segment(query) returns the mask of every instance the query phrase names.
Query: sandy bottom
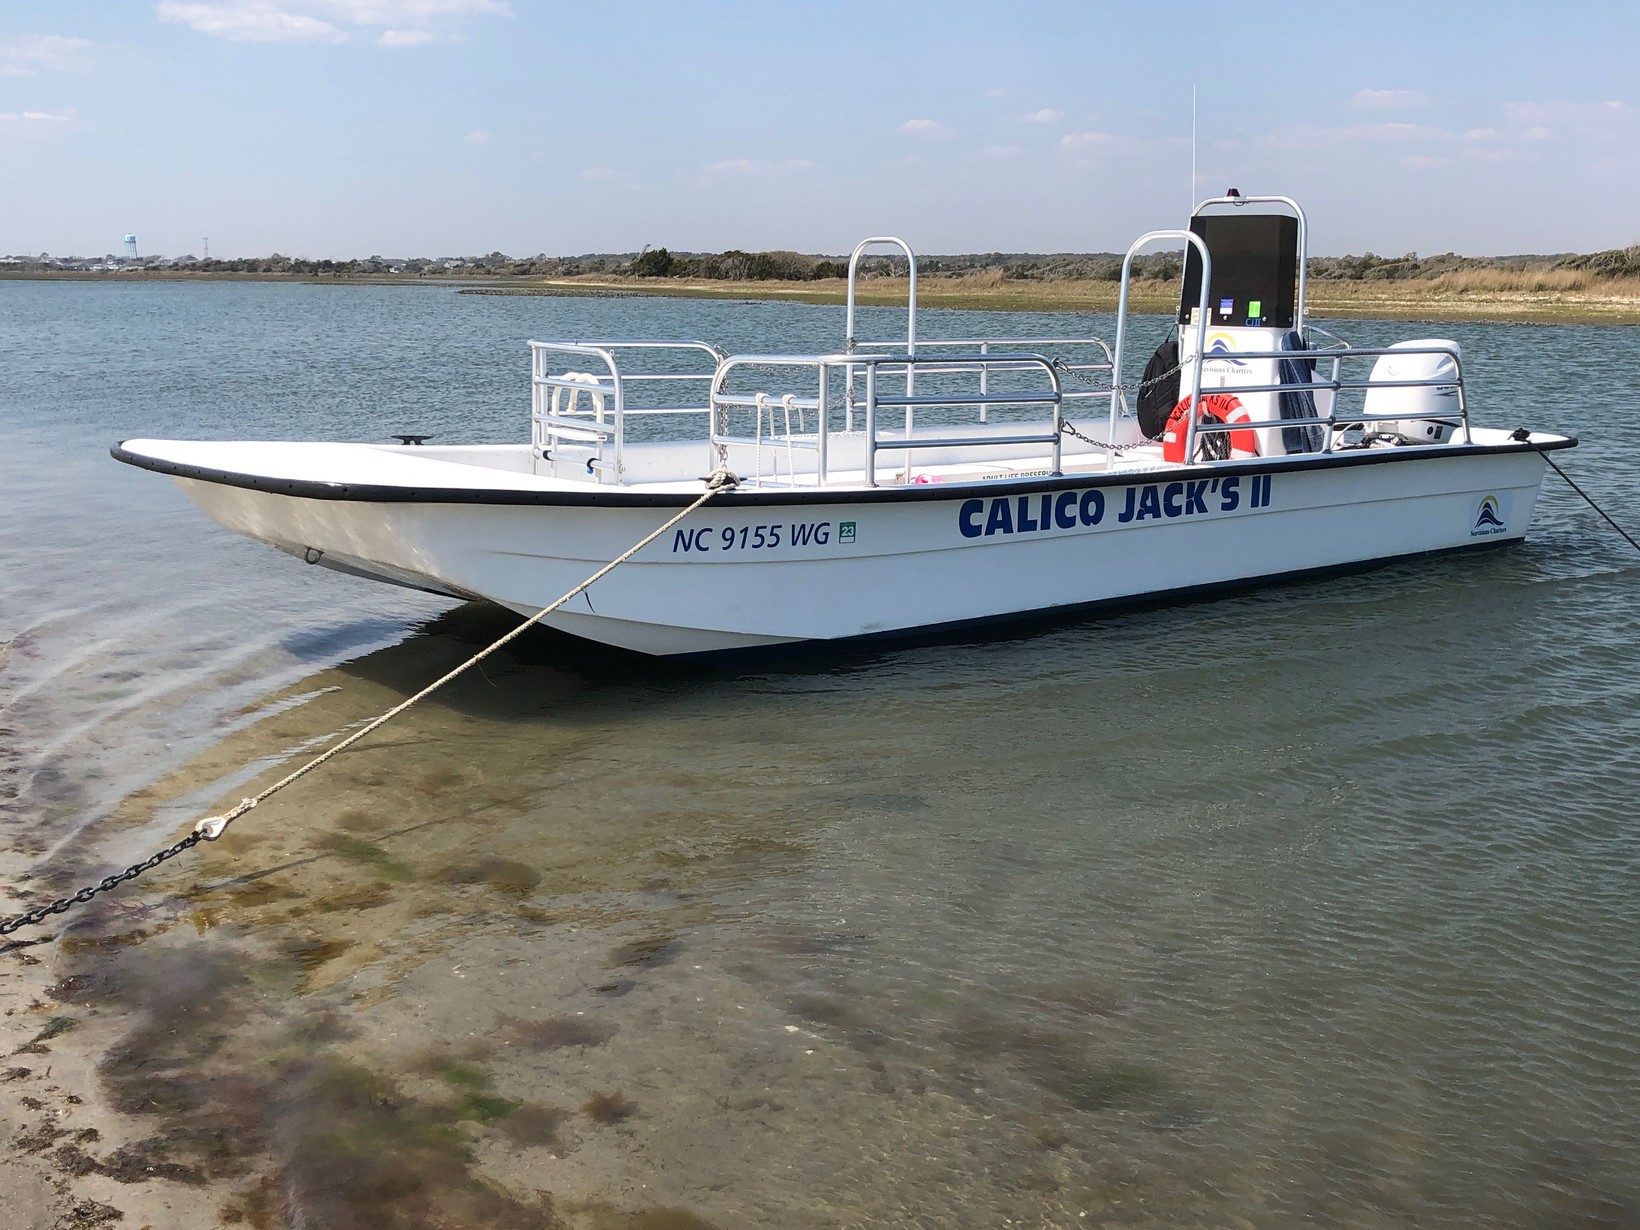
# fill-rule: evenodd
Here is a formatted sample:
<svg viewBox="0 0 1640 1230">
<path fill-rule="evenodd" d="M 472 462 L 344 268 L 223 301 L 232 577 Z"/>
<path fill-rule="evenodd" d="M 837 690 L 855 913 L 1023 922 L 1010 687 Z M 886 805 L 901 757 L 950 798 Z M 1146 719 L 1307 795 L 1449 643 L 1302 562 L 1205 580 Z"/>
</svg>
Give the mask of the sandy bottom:
<svg viewBox="0 0 1640 1230">
<path fill-rule="evenodd" d="M 1120 1033 L 1121 998 L 1098 985 L 1047 988 L 1034 1037 L 999 1012 L 918 987 L 859 986 L 873 934 L 851 923 L 833 889 L 808 878 L 832 817 L 919 809 L 921 800 L 857 780 L 849 759 L 770 731 L 785 753 L 777 781 L 728 729 L 744 720 L 735 701 L 579 697 L 575 680 L 519 662 L 471 679 L 240 821 L 227 835 L 32 934 L 6 952 L 0 1093 L 11 1150 L 0 1168 L 10 1226 L 324 1226 L 625 1227 L 1078 1224 L 1141 1208 L 1144 1179 L 1131 1162 L 1095 1163 L 1101 1140 L 1142 1120 L 1173 1171 L 1189 1162 L 1178 1138 L 1204 1114 L 1154 1070 L 1088 1040 L 1089 1023 Z M 186 821 L 274 777 L 318 732 L 344 732 L 460 653 L 457 641 L 420 638 L 267 698 L 258 717 L 117 804 L 92 839 L 67 850 L 51 891 L 89 881 L 161 844 Z M 898 1011 L 938 1019 L 927 1037 L 897 1027 Z M 801 783 L 803 804 L 779 801 L 789 783 Z"/>
</svg>

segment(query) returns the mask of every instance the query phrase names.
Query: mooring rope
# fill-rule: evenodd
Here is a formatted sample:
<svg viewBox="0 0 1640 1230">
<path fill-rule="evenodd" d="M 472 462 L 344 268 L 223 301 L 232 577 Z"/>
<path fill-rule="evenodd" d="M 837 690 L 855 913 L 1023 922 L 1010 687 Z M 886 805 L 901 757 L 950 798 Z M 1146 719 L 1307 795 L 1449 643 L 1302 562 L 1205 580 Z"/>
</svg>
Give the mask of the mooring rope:
<svg viewBox="0 0 1640 1230">
<path fill-rule="evenodd" d="M 423 689 L 383 713 L 286 776 L 222 814 L 201 819 L 184 839 L 149 858 L 74 894 L 0 923 L 0 935 L 8 935 L 25 926 L 31 926 L 131 879 L 203 840 L 216 841 L 235 820 L 347 749 L 504 646 L 587 589 L 720 493 L 738 486 L 738 478 L 727 469 L 717 469 L 706 480 L 706 488 L 701 496 L 589 577 Z"/>
<path fill-rule="evenodd" d="M 1534 443 L 1532 446 L 1549 466 L 1601 517 L 1639 553 L 1640 543 L 1625 530 L 1586 492 L 1539 446 Z M 1518 431 L 1515 438 L 1520 438 Z"/>
</svg>

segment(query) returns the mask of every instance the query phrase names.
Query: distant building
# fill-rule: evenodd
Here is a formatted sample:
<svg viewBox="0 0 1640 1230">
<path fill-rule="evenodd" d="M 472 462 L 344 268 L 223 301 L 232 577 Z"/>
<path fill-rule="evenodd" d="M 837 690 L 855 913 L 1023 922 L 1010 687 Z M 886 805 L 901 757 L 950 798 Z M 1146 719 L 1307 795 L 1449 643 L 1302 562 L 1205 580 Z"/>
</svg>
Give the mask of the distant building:
<svg viewBox="0 0 1640 1230">
<path fill-rule="evenodd" d="M 126 234 L 123 241 L 125 258 L 129 260 L 138 260 L 137 239 L 134 234 Z"/>
</svg>

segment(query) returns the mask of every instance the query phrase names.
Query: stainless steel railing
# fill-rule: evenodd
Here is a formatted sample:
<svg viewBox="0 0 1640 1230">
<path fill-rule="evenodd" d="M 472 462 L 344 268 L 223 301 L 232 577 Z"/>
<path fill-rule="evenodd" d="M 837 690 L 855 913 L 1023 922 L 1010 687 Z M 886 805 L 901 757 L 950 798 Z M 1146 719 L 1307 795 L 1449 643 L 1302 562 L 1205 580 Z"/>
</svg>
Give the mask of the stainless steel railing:
<svg viewBox="0 0 1640 1230">
<path fill-rule="evenodd" d="M 1455 419 L 1464 443 L 1472 443 L 1461 359 L 1458 349 L 1444 346 L 1358 348 L 1343 344 L 1338 348 L 1257 352 L 1237 351 L 1237 360 L 1294 360 L 1332 363 L 1332 378 L 1290 383 L 1240 384 L 1222 390 L 1237 395 L 1273 392 L 1332 392 L 1332 409 L 1326 415 L 1194 424 L 1186 458 L 1195 458 L 1195 437 L 1201 433 L 1216 434 L 1265 429 L 1319 425 L 1328 428 L 1321 452 L 1334 451 L 1334 426 L 1348 425 L 1372 423 Z M 1368 413 L 1366 408 L 1339 410 L 1337 393 L 1414 388 L 1455 391 L 1457 403 L 1455 413 L 1419 413 L 1402 409 L 1386 413 Z M 1341 380 L 1340 365 L 1346 360 L 1415 355 L 1443 356 L 1452 359 L 1453 373 L 1414 379 L 1366 379 Z"/>
<path fill-rule="evenodd" d="M 632 387 L 697 382 L 708 385 L 725 354 L 715 346 L 696 340 L 619 340 L 544 342 L 532 340 L 532 455 L 534 472 L 540 473 L 543 461 L 554 468 L 567 461 L 581 465 L 600 482 L 621 483 L 625 468 L 626 423 L 628 416 L 708 416 L 707 404 L 630 404 Z M 623 372 L 617 358 L 622 352 L 676 352 L 679 357 L 705 355 L 711 362 L 713 371 Z M 595 361 L 596 371 L 570 371 L 564 362 L 571 357 Z"/>
<path fill-rule="evenodd" d="M 791 456 L 797 449 L 815 452 L 815 484 L 829 483 L 832 410 L 844 413 L 844 432 L 852 432 L 852 415 L 845 398 L 835 403 L 832 394 L 856 380 L 863 385 L 864 480 L 868 486 L 879 486 L 878 453 L 904 452 L 908 474 L 913 450 L 923 448 L 956 449 L 1038 444 L 1050 446 L 1052 473 L 1060 473 L 1064 392 L 1052 361 L 1043 355 L 1026 352 L 961 353 L 945 355 L 873 354 L 856 353 L 835 355 L 739 355 L 721 361 L 710 390 L 711 444 L 726 461 L 729 448 L 754 448 L 756 478 L 761 478 L 762 450 L 771 447 L 788 451 L 787 482 L 798 482 Z M 1025 406 L 1049 408 L 1052 430 L 963 434 L 961 426 L 919 436 L 909 423 L 899 436 L 884 433 L 883 411 L 927 408 L 980 410 Z M 988 375 L 996 371 L 1040 373 L 1045 379 L 1037 388 L 1011 389 L 975 388 L 974 392 L 916 392 L 916 375 Z M 814 382 L 802 392 L 731 391 L 731 379 L 751 369 L 809 371 Z M 777 408 L 785 415 L 813 413 L 816 421 L 812 435 L 800 421 L 800 433 L 763 431 L 764 416 Z M 754 412 L 753 431 L 732 430 L 735 410 Z M 883 376 L 905 377 L 905 392 L 882 390 Z"/>
</svg>

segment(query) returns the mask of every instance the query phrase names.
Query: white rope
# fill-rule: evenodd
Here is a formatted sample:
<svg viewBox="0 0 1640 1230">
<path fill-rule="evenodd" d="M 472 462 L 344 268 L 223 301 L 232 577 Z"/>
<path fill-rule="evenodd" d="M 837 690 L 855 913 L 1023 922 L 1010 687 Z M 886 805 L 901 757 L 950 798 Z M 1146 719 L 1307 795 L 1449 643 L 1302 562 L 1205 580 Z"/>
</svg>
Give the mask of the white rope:
<svg viewBox="0 0 1640 1230">
<path fill-rule="evenodd" d="M 201 819 L 193 830 L 206 840 L 216 841 L 232 822 L 265 800 L 320 766 L 510 642 L 551 613 L 590 587 L 722 491 L 737 486 L 737 478 L 726 469 L 718 469 L 706 481 L 708 487 L 700 497 L 585 580 L 476 654 L 415 694 L 382 714 L 363 727 L 256 795 L 246 798 L 226 813 Z"/>
</svg>

